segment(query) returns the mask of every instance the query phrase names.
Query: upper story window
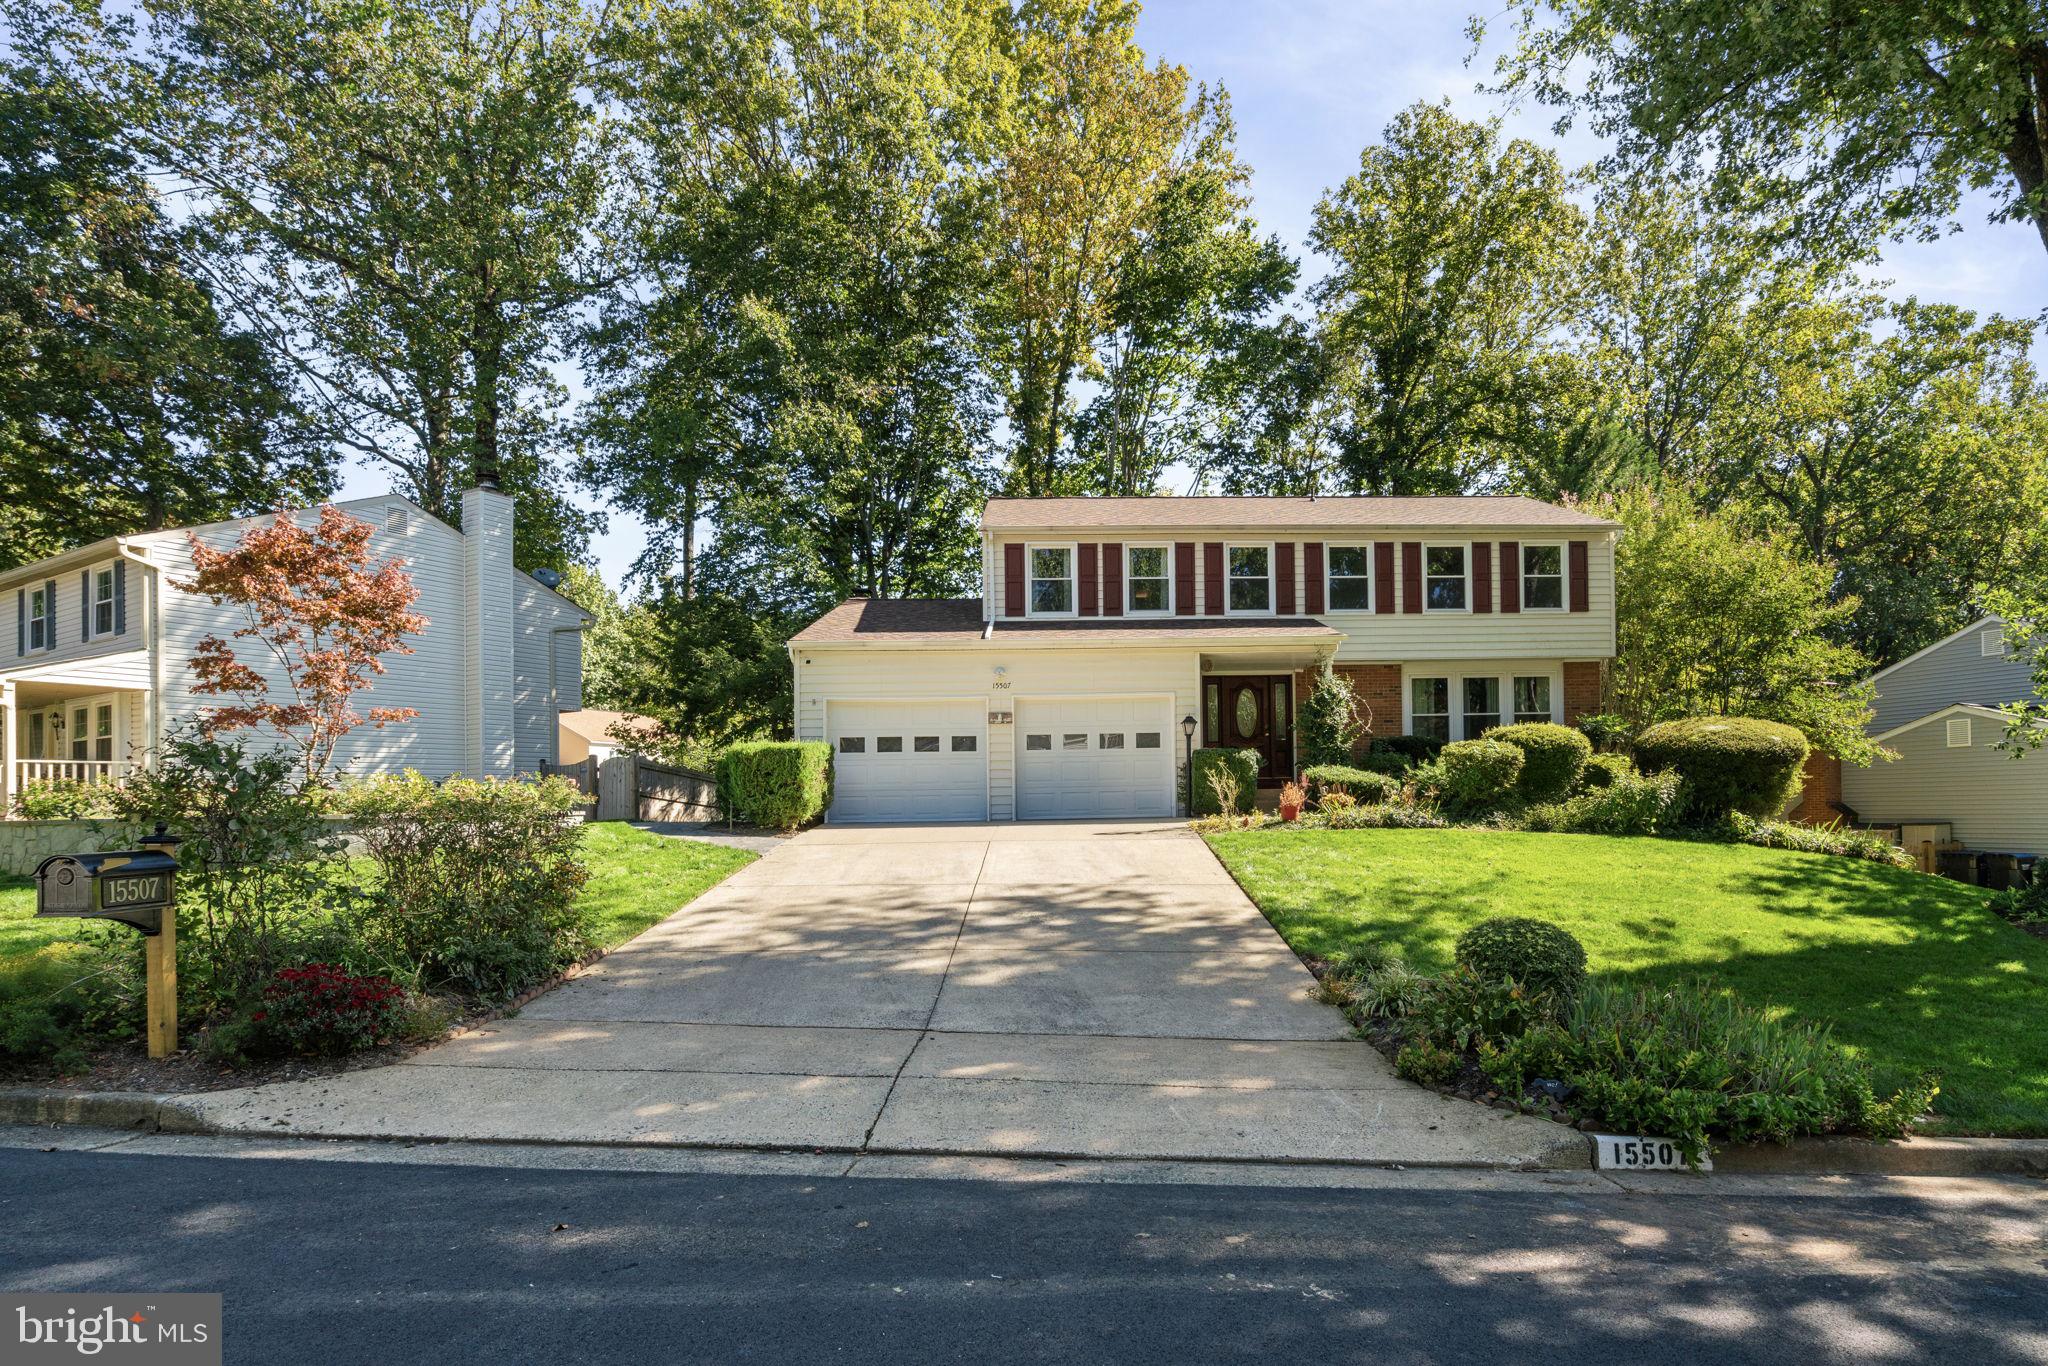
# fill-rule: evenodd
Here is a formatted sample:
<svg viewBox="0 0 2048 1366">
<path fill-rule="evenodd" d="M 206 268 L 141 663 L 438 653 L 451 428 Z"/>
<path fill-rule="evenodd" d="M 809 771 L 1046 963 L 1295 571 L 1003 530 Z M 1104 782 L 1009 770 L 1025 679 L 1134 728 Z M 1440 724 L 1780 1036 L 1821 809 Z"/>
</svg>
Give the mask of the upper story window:
<svg viewBox="0 0 2048 1366">
<path fill-rule="evenodd" d="M 1327 600 L 1331 611 L 1367 611 L 1371 607 L 1370 550 L 1366 545 L 1346 546 L 1331 545 L 1327 550 Z"/>
<path fill-rule="evenodd" d="M 116 577 L 114 569 L 110 566 L 94 571 L 92 577 L 92 613 L 91 634 L 96 637 L 114 634 L 116 627 Z"/>
<path fill-rule="evenodd" d="M 1226 606 L 1229 613 L 1265 613 L 1273 610 L 1273 597 L 1271 579 L 1271 550 L 1268 546 L 1233 545 L 1226 547 Z"/>
<path fill-rule="evenodd" d="M 1427 611 L 1462 611 L 1468 608 L 1468 551 L 1465 545 L 1431 545 L 1425 547 L 1424 600 Z"/>
<path fill-rule="evenodd" d="M 53 604 L 46 588 L 38 587 L 30 590 L 28 596 L 27 647 L 32 650 L 48 649 L 54 640 Z"/>
<path fill-rule="evenodd" d="M 1075 612 L 1074 551 L 1071 546 L 1033 546 L 1028 549 L 1029 581 L 1028 603 L 1030 615 L 1066 615 Z"/>
<path fill-rule="evenodd" d="M 1529 610 L 1562 609 L 1564 605 L 1564 550 L 1560 543 L 1526 544 L 1521 547 L 1521 578 L 1522 608 Z"/>
<path fill-rule="evenodd" d="M 1153 613 L 1165 614 L 1171 610 L 1171 595 L 1168 547 L 1163 545 L 1135 545 L 1126 547 L 1125 606 L 1127 613 L 1137 615 Z"/>
</svg>

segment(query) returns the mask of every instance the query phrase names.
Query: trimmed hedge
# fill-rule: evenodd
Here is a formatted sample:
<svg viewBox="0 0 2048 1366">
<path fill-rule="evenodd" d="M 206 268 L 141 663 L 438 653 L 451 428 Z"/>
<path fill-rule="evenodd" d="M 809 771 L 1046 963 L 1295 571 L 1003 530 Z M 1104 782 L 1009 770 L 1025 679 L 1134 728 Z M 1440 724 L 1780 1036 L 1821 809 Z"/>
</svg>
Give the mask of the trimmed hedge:
<svg viewBox="0 0 2048 1366">
<path fill-rule="evenodd" d="M 1446 748 L 1446 742 L 1430 737 L 1403 734 L 1376 737 L 1371 740 L 1368 751 L 1372 755 L 1397 755 L 1415 764 L 1431 762 Z"/>
<path fill-rule="evenodd" d="M 1467 810 L 1484 810 L 1496 807 L 1515 790 L 1525 763 L 1523 751 L 1516 746 L 1489 738 L 1455 742 L 1445 746 L 1436 764 L 1444 797 L 1456 807 Z"/>
<path fill-rule="evenodd" d="M 1202 747 L 1194 750 L 1192 756 L 1192 793 L 1193 815 L 1222 815 L 1216 792 L 1210 782 L 1210 774 L 1219 772 L 1231 774 L 1237 781 L 1237 808 L 1232 814 L 1242 814 L 1253 809 L 1261 757 L 1258 750 L 1218 747 Z"/>
<path fill-rule="evenodd" d="M 1598 753 L 1626 753 L 1634 730 L 1625 717 L 1608 713 L 1595 713 L 1582 716 L 1574 723 Z"/>
<path fill-rule="evenodd" d="M 1332 789 L 1344 791 L 1362 803 L 1374 803 L 1387 801 L 1399 792 L 1401 785 L 1397 779 L 1382 773 L 1347 765 L 1321 764 L 1305 768 L 1302 777 L 1311 801 L 1319 804 L 1324 794 Z"/>
<path fill-rule="evenodd" d="M 824 742 L 745 741 L 733 744 L 718 757 L 714 772 L 720 805 L 730 819 L 769 828 L 793 829 L 821 818 L 832 797 L 832 757 L 830 747 Z"/>
<path fill-rule="evenodd" d="M 1498 916 L 1481 921 L 1464 931 L 1455 942 L 1455 962 L 1487 980 L 1511 979 L 1536 991 L 1554 993 L 1563 1000 L 1575 999 L 1586 977 L 1587 957 L 1582 945 L 1568 932 L 1554 924 L 1524 917 Z"/>
<path fill-rule="evenodd" d="M 1580 775 L 1580 786 L 1582 790 L 1610 787 L 1619 778 L 1636 776 L 1637 771 L 1632 761 L 1622 754 L 1610 753 L 1594 753 L 1588 760 Z"/>
<path fill-rule="evenodd" d="M 1485 738 L 1511 744 L 1523 752 L 1524 762 L 1516 789 L 1524 801 L 1539 802 L 1563 798 L 1575 788 L 1593 750 L 1590 741 L 1577 730 L 1551 723 L 1519 723 L 1488 730 Z"/>
<path fill-rule="evenodd" d="M 1776 817 L 1797 787 L 1810 746 L 1802 733 L 1789 725 L 1743 717 L 1700 717 L 1663 722 L 1644 731 L 1635 742 L 1635 760 L 1645 772 L 1675 771 L 1685 782 L 1688 818 L 1712 823 L 1738 812 L 1761 820 Z"/>
</svg>

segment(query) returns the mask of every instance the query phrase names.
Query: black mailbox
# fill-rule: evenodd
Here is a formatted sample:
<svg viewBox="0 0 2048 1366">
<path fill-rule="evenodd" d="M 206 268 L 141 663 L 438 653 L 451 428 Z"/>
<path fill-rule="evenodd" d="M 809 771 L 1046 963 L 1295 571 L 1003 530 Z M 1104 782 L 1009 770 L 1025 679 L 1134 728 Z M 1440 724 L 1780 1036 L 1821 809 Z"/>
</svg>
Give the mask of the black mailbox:
<svg viewBox="0 0 2048 1366">
<path fill-rule="evenodd" d="M 162 913 L 173 905 L 177 860 L 167 847 L 156 847 L 137 850 L 53 856 L 42 861 L 35 871 L 38 916 L 110 919 L 131 925 L 149 936 L 160 934 Z"/>
</svg>

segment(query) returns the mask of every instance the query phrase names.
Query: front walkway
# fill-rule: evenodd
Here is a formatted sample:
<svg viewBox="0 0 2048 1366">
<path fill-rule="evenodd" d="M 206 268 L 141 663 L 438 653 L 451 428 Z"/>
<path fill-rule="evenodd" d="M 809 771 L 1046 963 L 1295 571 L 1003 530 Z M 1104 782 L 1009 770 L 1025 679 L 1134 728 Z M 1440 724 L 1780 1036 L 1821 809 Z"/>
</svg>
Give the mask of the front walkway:
<svg viewBox="0 0 2048 1366">
<path fill-rule="evenodd" d="M 791 840 L 522 1013 L 389 1068 L 192 1098 L 209 1123 L 232 1131 L 268 1134 L 741 1146 L 839 1151 L 1510 1166 L 1586 1166 L 1585 1137 L 1556 1125 L 1456 1102 L 1401 1082 L 1334 1010 L 1310 999 L 1311 977 L 1199 840 L 1177 823 L 822 828 Z"/>
</svg>

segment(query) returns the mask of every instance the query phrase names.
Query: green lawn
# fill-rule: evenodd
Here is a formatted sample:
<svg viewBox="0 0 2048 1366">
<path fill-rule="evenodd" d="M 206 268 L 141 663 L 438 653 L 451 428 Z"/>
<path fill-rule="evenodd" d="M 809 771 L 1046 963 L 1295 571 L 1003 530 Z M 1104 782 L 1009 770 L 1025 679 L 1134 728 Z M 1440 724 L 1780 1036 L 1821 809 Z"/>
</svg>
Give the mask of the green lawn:
<svg viewBox="0 0 2048 1366">
<path fill-rule="evenodd" d="M 1886 1083 L 1929 1070 L 1942 1078 L 1936 1113 L 1945 1132 L 2048 1136 L 2048 943 L 2028 936 L 1984 910 L 1985 893 L 1952 882 L 1842 858 L 1749 847 L 1578 835 L 1467 831 L 1235 831 L 1211 836 L 1210 845 L 1293 947 L 1318 958 L 1373 942 L 1396 945 L 1417 968 L 1448 967 L 1455 938 L 1464 928 L 1492 914 L 1521 914 L 1558 923 L 1583 941 L 1595 972 L 1658 982 L 1708 973 L 1754 1003 L 1769 1003 L 1834 1025 L 1835 1037 L 1864 1056 Z"/>
</svg>

